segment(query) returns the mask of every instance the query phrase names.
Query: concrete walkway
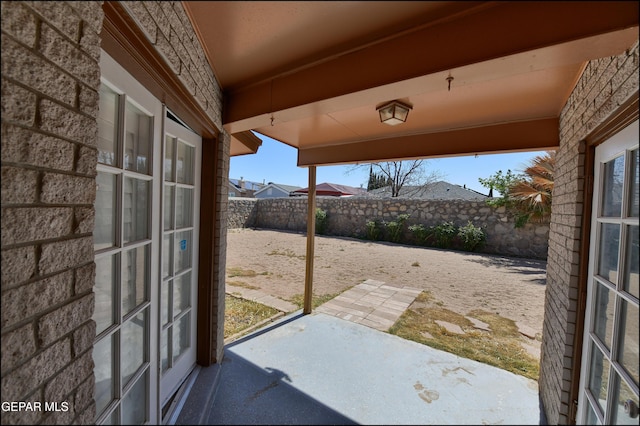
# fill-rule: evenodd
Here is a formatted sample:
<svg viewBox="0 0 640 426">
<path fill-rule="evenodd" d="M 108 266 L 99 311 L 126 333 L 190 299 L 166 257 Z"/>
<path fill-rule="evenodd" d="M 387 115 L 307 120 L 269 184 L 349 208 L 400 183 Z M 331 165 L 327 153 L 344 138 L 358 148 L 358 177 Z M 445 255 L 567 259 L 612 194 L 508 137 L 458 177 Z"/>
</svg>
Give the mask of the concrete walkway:
<svg viewBox="0 0 640 426">
<path fill-rule="evenodd" d="M 408 287 L 399 287 L 379 281 L 369 279 L 355 286 L 315 309 L 316 312 L 332 315 L 345 320 L 368 326 L 381 331 L 387 331 L 410 305 L 422 290 Z"/>
<path fill-rule="evenodd" d="M 392 326 L 420 293 L 420 289 L 396 286 L 379 281 L 369 279 L 357 285 L 325 303 L 314 310 L 346 320 L 368 326 L 378 330 L 385 331 Z M 257 290 L 236 286 L 226 286 L 226 294 L 238 296 L 244 299 L 254 301 L 273 308 L 285 313 L 292 313 L 300 308 L 289 302 Z"/>
<path fill-rule="evenodd" d="M 299 309 L 297 305 L 270 295 L 260 291 L 237 286 L 232 286 L 226 285 L 225 290 L 226 294 L 240 297 L 244 299 L 260 303 L 286 313 L 290 313 Z"/>
</svg>

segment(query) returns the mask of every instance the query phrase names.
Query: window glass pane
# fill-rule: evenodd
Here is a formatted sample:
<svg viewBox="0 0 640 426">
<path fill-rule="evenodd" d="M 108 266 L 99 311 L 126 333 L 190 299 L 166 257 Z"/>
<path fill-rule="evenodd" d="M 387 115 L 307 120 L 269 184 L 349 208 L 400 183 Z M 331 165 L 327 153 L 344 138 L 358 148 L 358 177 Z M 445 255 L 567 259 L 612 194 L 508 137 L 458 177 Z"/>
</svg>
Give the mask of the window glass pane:
<svg viewBox="0 0 640 426">
<path fill-rule="evenodd" d="M 174 154 L 175 150 L 176 138 L 165 136 L 165 152 L 164 173 L 164 177 L 165 181 L 171 182 L 175 182 L 174 175 Z"/>
<path fill-rule="evenodd" d="M 190 329 L 189 325 L 190 317 L 190 313 L 188 313 L 175 323 L 174 322 L 173 331 L 173 357 L 174 363 L 177 358 L 189 348 L 190 334 Z"/>
<path fill-rule="evenodd" d="M 192 239 L 192 231 L 184 231 L 176 232 L 175 243 L 175 265 L 174 274 L 176 274 L 191 267 Z"/>
<path fill-rule="evenodd" d="M 148 300 L 147 286 L 150 281 L 150 254 L 149 245 L 139 247 L 123 252 L 122 257 L 122 308 L 123 316 L 127 314 L 137 306 L 143 302 Z"/>
<path fill-rule="evenodd" d="M 114 397 L 113 365 L 114 353 L 113 335 L 96 342 L 93 348 L 94 371 L 95 377 L 95 393 L 96 413 L 99 415 Z"/>
<path fill-rule="evenodd" d="M 606 406 L 607 394 L 607 389 L 609 377 L 610 363 L 604 356 L 600 350 L 592 342 L 590 375 L 589 380 L 589 389 L 603 411 Z"/>
<path fill-rule="evenodd" d="M 97 121 L 98 123 L 98 139 L 97 143 L 98 153 L 98 162 L 103 164 L 112 165 L 117 165 L 117 133 L 118 108 L 119 96 L 105 85 L 101 85 L 99 95 L 99 112 Z"/>
<path fill-rule="evenodd" d="M 618 376 L 616 391 L 614 395 L 614 406 L 612 416 L 611 415 L 612 424 L 619 425 L 638 425 L 638 417 L 633 418 L 629 414 L 625 412 L 625 403 L 629 404 L 632 403 L 637 407 L 639 406 L 639 399 L 623 379 Z"/>
<path fill-rule="evenodd" d="M 93 318 L 96 323 L 96 334 L 100 333 L 106 329 L 114 323 L 113 300 L 114 293 L 116 272 L 116 255 L 106 256 L 95 259 L 96 267 L 96 274 L 94 290 L 95 296 L 95 305 Z"/>
<path fill-rule="evenodd" d="M 169 185 L 165 185 L 164 202 L 164 230 L 169 230 L 173 229 L 173 223 L 174 201 L 174 186 Z"/>
<path fill-rule="evenodd" d="M 638 298 L 640 297 L 639 284 L 639 263 L 638 259 L 640 258 L 639 243 L 639 226 L 627 226 L 626 228 L 628 235 L 627 233 L 626 261 L 625 271 L 623 284 L 623 288 L 628 292 Z"/>
<path fill-rule="evenodd" d="M 194 159 L 195 151 L 194 147 L 188 145 L 178 140 L 177 175 L 177 182 L 192 185 L 194 181 Z"/>
<path fill-rule="evenodd" d="M 148 372 L 139 378 L 135 384 L 124 397 L 122 403 L 122 424 L 129 425 L 133 425 L 142 424 L 146 422 L 148 418 L 147 414 L 148 408 L 147 397 L 146 399 L 147 392 Z"/>
<path fill-rule="evenodd" d="M 114 410 L 101 424 L 104 425 L 119 425 L 121 424 L 120 417 L 120 408 L 118 405 Z"/>
<path fill-rule="evenodd" d="M 148 174 L 150 170 L 149 164 L 150 156 L 150 148 L 152 145 L 152 118 L 127 101 L 125 109 L 125 146 L 124 169 Z"/>
<path fill-rule="evenodd" d="M 124 242 L 126 243 L 148 239 L 149 237 L 148 223 L 149 211 L 148 207 L 150 199 L 149 182 L 134 178 L 126 177 L 124 183 L 124 209 L 123 222 Z"/>
<path fill-rule="evenodd" d="M 191 271 L 177 278 L 174 282 L 173 302 L 174 310 L 174 317 L 178 315 L 191 306 Z"/>
<path fill-rule="evenodd" d="M 173 249 L 172 244 L 173 234 L 165 234 L 163 237 L 163 243 L 162 262 L 163 266 L 162 271 L 162 277 L 166 278 L 172 275 L 171 267 L 172 263 L 171 260 L 173 257 Z"/>
<path fill-rule="evenodd" d="M 603 175 L 604 186 L 603 189 L 603 193 L 602 216 L 607 217 L 621 217 L 621 206 L 623 193 L 624 171 L 624 156 L 620 156 L 604 164 Z"/>
<path fill-rule="evenodd" d="M 161 323 L 164 327 L 169 321 L 169 312 L 170 308 L 169 303 L 169 298 L 171 283 L 171 281 L 163 281 L 161 285 Z"/>
<path fill-rule="evenodd" d="M 145 333 L 147 326 L 147 308 L 141 312 L 128 320 L 122 325 L 121 346 L 121 354 L 122 382 L 125 386 L 145 361 Z"/>
<path fill-rule="evenodd" d="M 597 282 L 595 284 L 596 289 L 593 325 L 594 335 L 595 333 L 610 351 L 611 348 L 613 331 L 615 294 L 605 286 Z"/>
<path fill-rule="evenodd" d="M 634 217 L 639 217 L 639 171 L 640 165 L 639 152 L 637 148 L 631 152 L 631 162 L 632 166 L 630 170 L 631 175 L 630 178 L 631 186 L 630 184 L 629 216 Z"/>
<path fill-rule="evenodd" d="M 619 356 L 620 362 L 638 386 L 639 381 L 639 346 L 640 348 L 638 321 L 639 310 L 637 306 L 622 299 L 622 303 L 620 315 L 620 326 L 621 334 Z"/>
<path fill-rule="evenodd" d="M 176 228 L 184 228 L 193 226 L 193 216 L 192 212 L 193 194 L 193 189 L 189 188 L 176 188 Z"/>
<path fill-rule="evenodd" d="M 587 420 L 585 424 L 590 425 L 599 425 L 601 424 L 595 412 L 594 413 L 594 409 L 588 401 L 585 402 L 588 404 Z"/>
<path fill-rule="evenodd" d="M 98 172 L 96 178 L 97 187 L 95 203 L 94 249 L 98 250 L 114 246 L 116 241 L 116 221 L 115 217 L 116 213 L 116 175 L 103 172 Z"/>
<path fill-rule="evenodd" d="M 618 277 L 618 257 L 619 251 L 620 225 L 607 223 L 602 223 L 600 226 L 600 245 L 599 250 L 598 273 L 600 276 L 617 285 Z"/>
<path fill-rule="evenodd" d="M 161 362 L 162 372 L 164 373 L 169 367 L 169 327 L 161 332 Z"/>
</svg>

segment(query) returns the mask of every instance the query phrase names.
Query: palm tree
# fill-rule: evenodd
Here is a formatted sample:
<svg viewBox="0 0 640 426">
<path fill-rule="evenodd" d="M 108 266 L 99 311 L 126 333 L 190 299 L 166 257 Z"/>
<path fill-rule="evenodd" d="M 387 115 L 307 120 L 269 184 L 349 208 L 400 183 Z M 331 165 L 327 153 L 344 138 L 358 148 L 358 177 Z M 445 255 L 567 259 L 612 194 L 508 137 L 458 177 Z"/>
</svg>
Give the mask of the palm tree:
<svg viewBox="0 0 640 426">
<path fill-rule="evenodd" d="M 538 222 L 549 220 L 551 212 L 552 192 L 554 184 L 555 151 L 547 151 L 545 154 L 537 156 L 530 160 L 529 166 L 524 169 L 525 178 L 514 182 L 509 191 L 509 194 L 518 212 L 518 221 L 520 226 L 529 221 Z"/>
</svg>

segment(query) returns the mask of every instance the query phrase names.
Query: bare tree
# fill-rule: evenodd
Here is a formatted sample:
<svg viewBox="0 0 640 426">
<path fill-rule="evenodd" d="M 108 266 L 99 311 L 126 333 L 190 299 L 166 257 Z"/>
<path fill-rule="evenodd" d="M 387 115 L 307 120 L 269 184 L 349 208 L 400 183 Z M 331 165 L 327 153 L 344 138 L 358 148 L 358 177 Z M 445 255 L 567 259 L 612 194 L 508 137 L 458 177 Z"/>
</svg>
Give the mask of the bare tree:
<svg viewBox="0 0 640 426">
<path fill-rule="evenodd" d="M 392 197 L 398 197 L 402 188 L 406 186 L 418 187 L 423 187 L 441 178 L 441 174 L 437 171 L 427 172 L 427 161 L 422 159 L 416 160 L 392 161 L 387 162 L 371 163 L 354 165 L 349 171 L 359 170 L 365 168 L 369 168 L 370 177 L 372 172 L 376 175 L 382 176 L 388 183 Z"/>
</svg>

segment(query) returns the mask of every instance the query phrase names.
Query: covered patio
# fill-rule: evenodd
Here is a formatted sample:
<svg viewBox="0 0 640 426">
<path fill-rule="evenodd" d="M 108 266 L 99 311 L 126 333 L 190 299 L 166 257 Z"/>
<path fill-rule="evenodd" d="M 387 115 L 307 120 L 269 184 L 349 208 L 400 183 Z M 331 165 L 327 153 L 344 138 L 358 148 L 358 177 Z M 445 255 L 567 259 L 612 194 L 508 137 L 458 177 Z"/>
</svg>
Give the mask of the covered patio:
<svg viewBox="0 0 640 426">
<path fill-rule="evenodd" d="M 299 311 L 283 318 L 225 347 L 225 356 L 222 363 L 200 368 L 197 377 L 190 383 L 191 389 L 175 424 L 546 424 L 539 402 L 537 382 L 494 367 L 437 350 L 366 326 L 320 312 L 304 315 Z"/>
</svg>

